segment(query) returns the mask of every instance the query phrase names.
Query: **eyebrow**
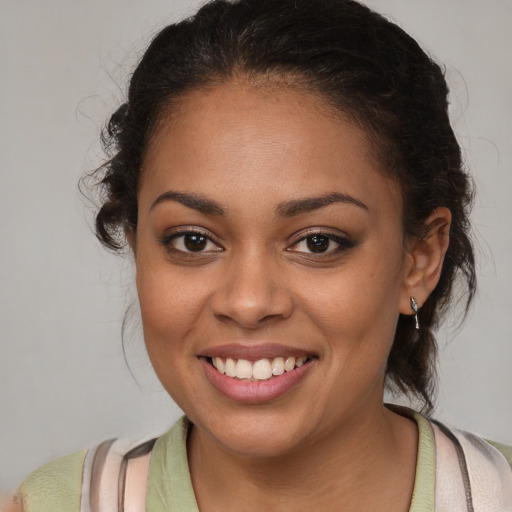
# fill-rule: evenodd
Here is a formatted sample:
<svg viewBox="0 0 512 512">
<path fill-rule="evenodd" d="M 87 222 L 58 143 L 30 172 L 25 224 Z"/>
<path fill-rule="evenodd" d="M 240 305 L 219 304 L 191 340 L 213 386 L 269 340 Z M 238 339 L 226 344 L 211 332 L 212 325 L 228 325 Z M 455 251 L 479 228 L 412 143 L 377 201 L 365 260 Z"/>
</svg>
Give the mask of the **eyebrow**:
<svg viewBox="0 0 512 512">
<path fill-rule="evenodd" d="M 154 209 L 157 205 L 167 201 L 172 201 L 177 202 L 187 207 L 198 211 L 203 214 L 210 215 L 223 216 L 225 212 L 221 205 L 214 201 L 206 198 L 202 196 L 191 193 L 187 193 L 174 191 L 167 191 L 156 198 L 150 207 L 150 211 Z"/>
<path fill-rule="evenodd" d="M 310 212 L 327 206 L 334 203 L 338 203 L 351 204 L 368 211 L 368 207 L 359 200 L 347 194 L 343 194 L 338 192 L 335 192 L 323 195 L 292 200 L 281 203 L 276 207 L 277 214 L 283 217 L 291 217 Z M 167 201 L 173 201 L 204 214 L 209 215 L 223 216 L 226 210 L 218 203 L 212 200 L 196 194 L 173 191 L 167 191 L 157 197 L 150 207 L 150 211 L 154 209 L 157 205 Z"/>
<path fill-rule="evenodd" d="M 282 203 L 276 208 L 276 212 L 281 216 L 286 217 L 291 217 L 316 210 L 325 207 L 334 203 L 340 203 L 351 204 L 368 211 L 368 207 L 361 201 L 349 195 L 336 192 L 331 193 L 319 196 L 293 200 Z"/>
</svg>

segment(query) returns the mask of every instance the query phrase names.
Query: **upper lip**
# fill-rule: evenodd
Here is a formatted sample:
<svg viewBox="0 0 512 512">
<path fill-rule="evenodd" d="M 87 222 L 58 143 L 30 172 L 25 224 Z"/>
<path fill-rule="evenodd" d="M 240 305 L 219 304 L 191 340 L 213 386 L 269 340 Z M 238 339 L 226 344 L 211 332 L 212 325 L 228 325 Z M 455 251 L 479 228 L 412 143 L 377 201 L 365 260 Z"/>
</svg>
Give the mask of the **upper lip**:
<svg viewBox="0 0 512 512">
<path fill-rule="evenodd" d="M 213 358 L 214 357 L 238 359 L 242 359 L 252 361 L 256 361 L 262 359 L 272 359 L 278 357 L 306 357 L 315 355 L 306 349 L 279 344 L 271 343 L 261 343 L 253 342 L 251 343 L 239 343 L 227 344 L 208 348 L 201 352 L 200 356 Z"/>
</svg>

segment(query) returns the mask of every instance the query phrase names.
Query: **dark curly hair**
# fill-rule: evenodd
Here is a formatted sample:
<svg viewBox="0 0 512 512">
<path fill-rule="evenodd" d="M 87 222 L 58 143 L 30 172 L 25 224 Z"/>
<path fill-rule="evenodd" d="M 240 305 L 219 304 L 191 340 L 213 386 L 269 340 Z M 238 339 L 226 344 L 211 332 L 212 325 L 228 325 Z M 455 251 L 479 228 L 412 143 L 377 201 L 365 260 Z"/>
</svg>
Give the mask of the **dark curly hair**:
<svg viewBox="0 0 512 512">
<path fill-rule="evenodd" d="M 195 89 L 243 76 L 249 80 L 281 78 L 284 86 L 305 88 L 318 94 L 363 127 L 387 173 L 401 183 L 405 232 L 420 237 L 425 235 L 425 221 L 436 207 L 447 207 L 452 215 L 450 241 L 439 283 L 419 312 L 421 330 L 417 332 L 411 317 L 400 315 L 387 367 L 387 383 L 394 390 L 414 395 L 423 401 L 425 411 L 432 411 L 435 386 L 436 341 L 433 333 L 452 298 L 455 280 L 459 276 L 466 289 L 466 312 L 476 288 L 474 255 L 469 233 L 468 216 L 472 200 L 471 182 L 463 168 L 460 149 L 449 122 L 447 111 L 448 88 L 441 68 L 398 26 L 354 0 L 214 0 L 202 7 L 195 16 L 164 28 L 152 41 L 131 78 L 127 100 L 112 116 L 102 138 L 109 160 L 98 170 L 103 203 L 96 217 L 96 232 L 100 241 L 111 250 L 120 250 L 126 245 L 125 232 L 137 230 L 137 192 L 146 149 L 158 119 L 172 112 L 180 97 Z"/>
</svg>

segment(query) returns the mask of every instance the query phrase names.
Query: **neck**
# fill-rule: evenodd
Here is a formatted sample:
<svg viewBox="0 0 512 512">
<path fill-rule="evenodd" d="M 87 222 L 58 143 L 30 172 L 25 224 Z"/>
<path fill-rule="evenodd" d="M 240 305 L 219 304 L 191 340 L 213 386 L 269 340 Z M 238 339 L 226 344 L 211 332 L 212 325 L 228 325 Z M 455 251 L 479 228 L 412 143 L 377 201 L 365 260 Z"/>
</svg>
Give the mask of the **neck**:
<svg viewBox="0 0 512 512">
<path fill-rule="evenodd" d="M 283 512 L 290 510 L 296 512 L 313 510 L 322 511 L 332 510 L 333 503 L 344 511 L 376 510 L 408 511 L 414 483 L 417 443 L 417 429 L 414 423 L 386 409 L 382 406 L 376 414 L 362 414 L 355 420 L 316 440 L 305 442 L 297 449 L 292 452 L 273 457 L 248 457 L 230 452 L 197 427 L 193 427 L 189 440 L 189 461 L 193 484 L 200 510 L 204 512 L 212 512 L 234 508 L 238 511 L 245 512 L 267 509 Z"/>
</svg>

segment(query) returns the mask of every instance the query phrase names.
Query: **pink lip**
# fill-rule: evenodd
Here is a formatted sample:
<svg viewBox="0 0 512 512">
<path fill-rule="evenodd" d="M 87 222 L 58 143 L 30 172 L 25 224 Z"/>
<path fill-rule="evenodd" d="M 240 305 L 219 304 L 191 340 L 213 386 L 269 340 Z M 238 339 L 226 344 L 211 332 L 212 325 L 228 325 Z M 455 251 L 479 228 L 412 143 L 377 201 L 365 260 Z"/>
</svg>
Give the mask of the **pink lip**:
<svg viewBox="0 0 512 512">
<path fill-rule="evenodd" d="M 280 344 L 273 344 L 269 343 L 259 344 L 254 342 L 249 344 L 240 343 L 236 344 L 231 344 L 214 347 L 209 348 L 199 355 L 212 358 L 214 357 L 240 359 L 244 359 L 250 361 L 256 361 L 260 359 L 272 359 L 276 357 L 305 357 L 313 355 L 312 352 L 302 349 L 295 348 Z"/>
<path fill-rule="evenodd" d="M 208 361 L 204 356 L 199 358 L 208 379 L 217 390 L 227 397 L 238 402 L 248 404 L 256 404 L 266 402 L 277 399 L 284 395 L 298 384 L 305 376 L 316 360 L 316 358 L 311 359 L 302 366 L 291 371 L 264 381 L 245 381 L 229 377 L 218 372 Z M 222 357 L 219 354 L 215 357 Z"/>
</svg>

